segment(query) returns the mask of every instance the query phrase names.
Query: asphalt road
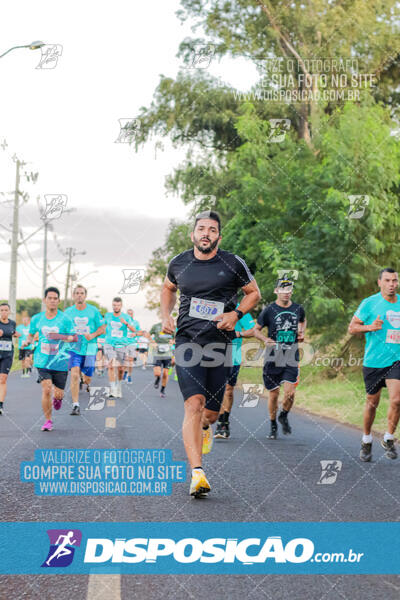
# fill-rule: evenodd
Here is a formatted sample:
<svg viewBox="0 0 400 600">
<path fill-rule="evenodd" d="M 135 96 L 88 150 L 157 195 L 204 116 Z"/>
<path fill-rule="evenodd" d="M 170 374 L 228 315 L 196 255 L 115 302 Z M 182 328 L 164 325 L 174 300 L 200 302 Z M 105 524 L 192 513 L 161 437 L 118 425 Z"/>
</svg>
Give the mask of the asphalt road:
<svg viewBox="0 0 400 600">
<path fill-rule="evenodd" d="M 70 417 L 70 392 L 54 419 L 54 431 L 46 433 L 40 430 L 43 420 L 40 404 L 40 386 L 35 383 L 35 378 L 21 380 L 19 372 L 10 375 L 4 415 L 0 417 L 1 495 L 1 521 L 329 521 L 398 521 L 400 516 L 400 461 L 387 461 L 377 439 L 374 443 L 374 459 L 369 465 L 358 461 L 360 432 L 328 420 L 295 411 L 291 414 L 292 436 L 281 436 L 275 441 L 267 440 L 266 403 L 262 397 L 256 406 L 241 407 L 242 392 L 237 390 L 231 420 L 232 434 L 230 440 L 216 442 L 211 453 L 205 457 L 204 467 L 213 489 L 206 500 L 192 500 L 188 493 L 189 481 L 175 484 L 172 495 L 161 497 L 42 497 L 34 495 L 33 484 L 19 482 L 20 461 L 32 460 L 35 448 L 170 448 L 176 461 L 186 459 L 181 439 L 182 401 L 176 381 L 169 381 L 165 400 L 153 387 L 152 369 L 134 369 L 134 385 L 123 385 L 124 397 L 100 410 L 84 410 L 88 403 L 88 392 L 81 391 L 81 417 Z M 230 599 L 318 600 L 359 599 L 399 600 L 400 596 L 400 576 L 367 575 L 300 575 L 237 575 L 233 576 L 167 575 L 150 576 L 124 575 L 113 581 L 112 576 L 97 576 L 96 582 L 86 575 L 18 576 L 0 576 L 0 598 L 51 600 L 58 598 L 139 599 L 182 599 L 211 597 L 217 600 Z M 321 460 L 341 461 L 342 467 L 334 484 L 320 485 Z M 94 377 L 93 385 L 104 386 L 107 382 L 105 378 Z M 390 539 L 376 542 L 386 544 L 390 553 Z"/>
</svg>

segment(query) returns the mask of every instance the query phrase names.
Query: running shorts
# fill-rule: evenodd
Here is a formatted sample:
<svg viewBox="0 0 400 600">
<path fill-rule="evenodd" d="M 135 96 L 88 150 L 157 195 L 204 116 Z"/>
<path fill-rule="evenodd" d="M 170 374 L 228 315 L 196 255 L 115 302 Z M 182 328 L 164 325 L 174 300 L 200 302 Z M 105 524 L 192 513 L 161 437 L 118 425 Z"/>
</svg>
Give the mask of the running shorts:
<svg viewBox="0 0 400 600">
<path fill-rule="evenodd" d="M 19 360 L 21 361 L 25 359 L 25 358 L 29 358 L 32 354 L 34 352 L 30 349 L 26 349 L 20 349 L 19 352 Z"/>
<path fill-rule="evenodd" d="M 14 358 L 13 352 L 6 352 L 2 351 L 4 352 L 0 352 L 0 373 L 3 374 L 9 374 L 13 361 L 13 356 Z"/>
<path fill-rule="evenodd" d="M 43 368 L 37 368 L 38 374 L 38 383 L 44 380 L 50 379 L 55 387 L 59 388 L 64 391 L 68 375 L 68 371 L 59 371 Z"/>
<path fill-rule="evenodd" d="M 134 344 L 130 344 L 126 346 L 126 357 L 135 358 L 137 349 L 135 345 Z"/>
<path fill-rule="evenodd" d="M 269 391 L 279 388 L 284 382 L 288 382 L 297 386 L 299 382 L 299 376 L 300 372 L 299 367 L 289 366 L 277 367 L 273 362 L 265 362 L 263 369 L 263 379 L 265 387 Z"/>
<path fill-rule="evenodd" d="M 382 387 L 386 387 L 386 379 L 395 379 L 400 380 L 400 361 L 396 361 L 388 367 L 378 368 L 363 367 L 363 374 L 365 386 L 367 394 L 372 395 L 376 394 Z"/>
<path fill-rule="evenodd" d="M 105 357 L 109 360 L 116 359 L 121 366 L 125 363 L 126 350 L 126 346 L 117 346 L 115 347 L 109 344 L 104 344 L 104 351 Z"/>
<path fill-rule="evenodd" d="M 240 365 L 235 365 L 230 368 L 230 373 L 227 382 L 230 386 L 235 387 L 236 385 L 239 372 L 240 368 Z"/>
<path fill-rule="evenodd" d="M 161 367 L 165 369 L 167 369 L 170 367 L 171 363 L 171 358 L 168 358 L 164 359 L 157 359 L 154 364 L 154 366 Z"/>
<path fill-rule="evenodd" d="M 215 412 L 219 412 L 222 402 L 225 390 L 226 383 L 231 370 L 231 366 L 225 366 L 225 361 L 229 365 L 231 362 L 231 356 L 227 358 L 227 347 L 231 353 L 232 344 L 226 344 L 221 348 L 212 352 L 220 354 L 221 359 L 217 365 L 211 366 L 206 363 L 213 363 L 213 358 L 202 354 L 193 365 L 191 359 L 193 355 L 189 343 L 176 344 L 176 372 L 180 389 L 184 399 L 185 400 L 194 395 L 201 395 L 205 396 L 205 408 Z M 178 349 L 183 345 L 187 346 L 182 352 Z"/>
<path fill-rule="evenodd" d="M 91 378 L 95 369 L 95 362 L 96 358 L 95 355 L 81 355 L 72 351 L 69 351 L 69 361 L 68 368 L 70 369 L 73 367 L 79 367 L 82 373 Z"/>
</svg>

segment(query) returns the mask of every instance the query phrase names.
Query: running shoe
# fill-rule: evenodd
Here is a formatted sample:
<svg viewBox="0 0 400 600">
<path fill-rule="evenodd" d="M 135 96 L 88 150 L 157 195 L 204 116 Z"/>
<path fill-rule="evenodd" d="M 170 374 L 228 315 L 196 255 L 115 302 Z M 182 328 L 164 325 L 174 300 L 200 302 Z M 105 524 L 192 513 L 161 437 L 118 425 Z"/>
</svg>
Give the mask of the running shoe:
<svg viewBox="0 0 400 600">
<path fill-rule="evenodd" d="M 278 433 L 278 428 L 276 424 L 271 424 L 271 427 L 269 435 L 268 434 L 267 439 L 277 439 Z"/>
<path fill-rule="evenodd" d="M 90 392 L 90 386 L 88 383 L 86 386 L 86 390 L 89 394 Z"/>
<path fill-rule="evenodd" d="M 160 379 L 158 376 L 155 380 L 154 384 L 154 388 L 158 389 L 160 381 Z"/>
<path fill-rule="evenodd" d="M 203 497 L 210 492 L 211 488 L 203 470 L 199 469 L 194 471 L 192 475 L 191 483 L 190 488 L 190 495 L 196 498 Z"/>
<path fill-rule="evenodd" d="M 278 417 L 278 421 L 281 423 L 283 432 L 286 436 L 286 434 L 291 434 L 292 432 L 291 426 L 289 424 L 287 414 L 284 414 L 281 412 Z"/>
<path fill-rule="evenodd" d="M 110 398 L 114 398 L 117 397 L 116 393 L 116 386 L 115 382 L 110 382 L 109 395 Z"/>
<path fill-rule="evenodd" d="M 0 405 L 0 415 L 4 414 L 3 413 L 3 402 L 1 402 Z"/>
<path fill-rule="evenodd" d="M 42 431 L 51 431 L 53 427 L 53 423 L 52 420 L 47 420 L 41 428 Z"/>
<path fill-rule="evenodd" d="M 128 374 L 127 380 L 127 384 L 132 384 L 132 377 L 129 375 Z"/>
<path fill-rule="evenodd" d="M 360 458 L 363 462 L 367 462 L 371 461 L 372 455 L 372 443 L 366 443 L 362 442 L 361 447 L 360 454 Z"/>
<path fill-rule="evenodd" d="M 53 408 L 56 410 L 60 410 L 60 409 L 62 405 L 62 398 L 59 398 L 53 397 L 53 402 L 52 400 Z"/>
<path fill-rule="evenodd" d="M 202 454 L 206 454 L 210 452 L 212 448 L 213 442 L 213 435 L 211 426 L 208 426 L 207 429 L 203 429 L 203 437 Z"/>
<path fill-rule="evenodd" d="M 71 411 L 70 415 L 75 416 L 76 414 L 76 416 L 80 415 L 80 406 L 78 404 L 74 404 Z"/>
<path fill-rule="evenodd" d="M 118 382 L 115 389 L 115 397 L 118 398 L 122 398 L 122 386 L 121 381 L 118 381 Z"/>
<path fill-rule="evenodd" d="M 165 392 L 163 391 L 160 392 L 160 397 L 163 398 L 167 397 L 166 396 Z"/>
<path fill-rule="evenodd" d="M 219 439 L 225 438 L 224 437 L 223 433 L 224 427 L 224 423 L 223 423 L 219 421 L 218 420 L 214 436 L 214 438 Z"/>
<path fill-rule="evenodd" d="M 146 367 L 144 364 L 142 367 L 142 370 L 145 370 L 146 368 Z"/>
<path fill-rule="evenodd" d="M 394 440 L 388 440 L 386 441 L 382 440 L 381 443 L 382 446 L 385 450 L 385 457 L 389 459 L 396 459 L 398 456 L 397 451 L 395 447 Z"/>
</svg>

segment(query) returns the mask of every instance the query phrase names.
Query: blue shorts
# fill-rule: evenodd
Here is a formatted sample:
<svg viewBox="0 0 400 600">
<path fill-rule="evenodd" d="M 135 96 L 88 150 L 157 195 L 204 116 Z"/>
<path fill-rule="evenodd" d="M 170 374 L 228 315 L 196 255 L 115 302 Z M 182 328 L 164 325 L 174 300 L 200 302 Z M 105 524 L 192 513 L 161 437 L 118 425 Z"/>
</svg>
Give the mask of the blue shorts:
<svg viewBox="0 0 400 600">
<path fill-rule="evenodd" d="M 73 367 L 79 367 L 82 373 L 89 377 L 93 375 L 95 369 L 95 365 L 96 355 L 81 355 L 72 351 L 69 351 L 69 361 L 68 368 L 70 369 Z"/>
</svg>

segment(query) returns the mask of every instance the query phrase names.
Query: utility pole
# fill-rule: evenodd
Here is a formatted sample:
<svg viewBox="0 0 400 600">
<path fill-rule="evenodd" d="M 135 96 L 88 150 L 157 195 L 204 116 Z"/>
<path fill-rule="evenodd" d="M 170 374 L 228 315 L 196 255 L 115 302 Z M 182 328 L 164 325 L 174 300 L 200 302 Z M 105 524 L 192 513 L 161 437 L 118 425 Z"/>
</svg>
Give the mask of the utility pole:
<svg viewBox="0 0 400 600">
<path fill-rule="evenodd" d="M 67 248 L 68 263 L 67 270 L 65 289 L 64 298 L 64 310 L 67 308 L 68 304 L 68 292 L 70 276 L 71 264 L 74 249 L 70 247 L 71 248 Z"/>
<path fill-rule="evenodd" d="M 43 258 L 43 265 L 42 288 L 42 298 L 44 298 L 44 293 L 47 286 L 47 238 L 49 222 L 45 217 L 44 219 L 44 235 Z"/>
<path fill-rule="evenodd" d="M 18 247 L 19 245 L 18 241 L 19 231 L 19 199 L 20 167 L 24 165 L 17 157 L 16 162 L 16 178 L 14 198 L 12 231 L 11 246 L 11 260 L 10 267 L 9 290 L 9 302 L 11 310 L 11 317 L 15 319 L 16 313 L 16 298 L 17 276 Z"/>
</svg>

